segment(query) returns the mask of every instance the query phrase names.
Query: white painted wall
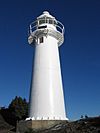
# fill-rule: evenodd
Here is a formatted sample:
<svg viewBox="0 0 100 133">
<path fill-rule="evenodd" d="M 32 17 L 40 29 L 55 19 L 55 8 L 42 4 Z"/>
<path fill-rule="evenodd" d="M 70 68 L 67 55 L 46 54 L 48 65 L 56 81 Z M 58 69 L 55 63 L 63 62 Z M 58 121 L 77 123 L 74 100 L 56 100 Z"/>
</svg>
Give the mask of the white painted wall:
<svg viewBox="0 0 100 133">
<path fill-rule="evenodd" d="M 29 117 L 27 120 L 32 119 L 39 120 L 43 119 L 44 120 L 66 120 L 65 108 L 64 101 L 63 88 L 61 75 L 60 62 L 59 55 L 58 46 L 62 44 L 64 39 L 63 32 L 64 28 L 62 24 L 61 28 L 58 24 L 59 22 L 52 16 L 46 11 L 42 13 L 42 15 L 37 18 L 38 25 L 34 26 L 33 24 L 36 24 L 33 22 L 30 26 L 30 35 L 28 39 L 30 45 L 31 44 L 33 47 L 34 38 L 36 42 L 35 47 L 35 52 L 33 69 L 31 86 L 30 97 Z M 54 19 L 55 22 L 56 20 L 56 25 L 48 23 L 45 23 L 45 20 L 41 25 L 38 21 L 41 19 L 43 19 L 46 17 L 50 19 Z M 44 41 L 43 43 L 39 43 L 39 37 L 42 37 L 43 35 Z M 47 28 L 42 28 L 38 29 L 38 27 L 39 26 L 44 26 L 47 25 Z M 57 31 L 56 27 L 58 26 L 61 30 L 61 32 Z M 35 27 L 37 27 L 34 31 L 33 28 Z"/>
<path fill-rule="evenodd" d="M 44 43 L 38 44 L 35 45 L 35 52 L 34 63 L 33 74 L 31 94 L 30 105 L 29 117 L 39 118 L 42 119 L 42 117 L 46 118 L 47 119 L 66 119 L 65 111 L 64 100 L 62 84 L 61 74 L 59 58 L 58 46 L 57 41 L 54 37 L 48 36 L 46 37 L 44 37 Z"/>
</svg>

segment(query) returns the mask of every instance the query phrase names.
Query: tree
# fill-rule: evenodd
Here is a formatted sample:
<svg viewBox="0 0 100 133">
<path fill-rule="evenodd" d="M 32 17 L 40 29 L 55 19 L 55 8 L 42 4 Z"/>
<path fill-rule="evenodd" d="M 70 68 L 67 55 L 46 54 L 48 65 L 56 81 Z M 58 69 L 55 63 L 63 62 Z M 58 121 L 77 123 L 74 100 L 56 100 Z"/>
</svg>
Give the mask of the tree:
<svg viewBox="0 0 100 133">
<path fill-rule="evenodd" d="M 3 117 L 5 120 L 5 121 L 14 126 L 16 126 L 16 122 L 20 120 L 24 119 L 28 117 L 28 101 L 27 103 L 26 99 L 21 99 L 23 98 L 19 97 L 16 96 L 11 102 L 8 107 L 9 108 L 1 108 L 0 113 Z"/>
<path fill-rule="evenodd" d="M 16 95 L 15 99 L 13 99 L 8 108 L 12 115 L 15 117 L 16 121 L 19 120 L 25 119 L 28 115 L 28 104 L 26 100 L 27 99 L 22 99 L 21 97 L 17 97 Z"/>
<path fill-rule="evenodd" d="M 83 119 L 83 115 L 81 115 L 81 119 Z"/>
<path fill-rule="evenodd" d="M 33 129 L 29 128 L 28 131 L 24 132 L 27 133 L 34 133 Z"/>
<path fill-rule="evenodd" d="M 86 114 L 85 116 L 86 120 L 88 117 Z"/>
</svg>

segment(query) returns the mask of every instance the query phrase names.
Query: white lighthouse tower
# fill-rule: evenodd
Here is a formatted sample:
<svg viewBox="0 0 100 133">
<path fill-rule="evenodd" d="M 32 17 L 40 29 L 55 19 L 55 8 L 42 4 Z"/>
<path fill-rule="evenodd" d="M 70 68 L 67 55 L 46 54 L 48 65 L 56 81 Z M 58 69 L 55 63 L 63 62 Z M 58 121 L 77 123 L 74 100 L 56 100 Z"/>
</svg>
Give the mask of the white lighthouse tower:
<svg viewBox="0 0 100 133">
<path fill-rule="evenodd" d="M 58 47 L 63 43 L 64 39 L 64 26 L 51 15 L 46 11 L 44 11 L 43 14 L 38 17 L 37 17 L 36 21 L 30 24 L 29 35 L 28 40 L 29 44 L 35 47 L 34 63 L 33 68 L 32 78 L 31 85 L 30 96 L 29 115 L 29 119 L 36 120 L 66 120 L 65 108 L 64 101 L 63 88 L 62 81 L 60 64 Z"/>
</svg>

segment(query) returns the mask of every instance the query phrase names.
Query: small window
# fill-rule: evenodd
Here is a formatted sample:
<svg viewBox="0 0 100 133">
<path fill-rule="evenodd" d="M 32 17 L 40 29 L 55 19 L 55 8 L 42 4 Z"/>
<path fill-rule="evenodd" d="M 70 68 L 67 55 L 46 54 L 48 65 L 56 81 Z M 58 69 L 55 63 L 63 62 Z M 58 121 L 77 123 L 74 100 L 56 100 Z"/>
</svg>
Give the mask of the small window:
<svg viewBox="0 0 100 133">
<path fill-rule="evenodd" d="M 39 37 L 39 42 L 42 43 L 43 43 L 43 37 L 41 37 L 40 39 Z"/>
</svg>

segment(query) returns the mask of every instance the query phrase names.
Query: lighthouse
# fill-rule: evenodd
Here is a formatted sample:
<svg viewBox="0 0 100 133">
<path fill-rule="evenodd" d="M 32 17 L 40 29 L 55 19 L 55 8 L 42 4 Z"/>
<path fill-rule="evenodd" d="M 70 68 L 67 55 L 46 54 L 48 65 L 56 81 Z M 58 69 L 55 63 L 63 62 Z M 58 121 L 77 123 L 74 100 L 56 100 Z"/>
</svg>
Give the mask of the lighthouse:
<svg viewBox="0 0 100 133">
<path fill-rule="evenodd" d="M 67 119 L 65 111 L 64 99 L 63 88 L 62 80 L 60 63 L 59 54 L 59 49 L 58 49 L 62 44 L 64 40 L 64 27 L 62 23 L 57 20 L 55 20 L 57 19 L 48 13 L 50 12 L 44 11 L 43 14 L 38 17 L 37 17 L 36 21 L 35 21 L 30 24 L 29 31 L 28 41 L 31 46 L 35 48 L 34 60 L 33 65 L 30 94 L 29 105 L 29 118 L 27 119 L 38 120 L 65 120 Z"/>
</svg>

